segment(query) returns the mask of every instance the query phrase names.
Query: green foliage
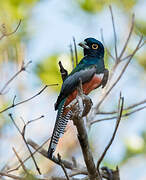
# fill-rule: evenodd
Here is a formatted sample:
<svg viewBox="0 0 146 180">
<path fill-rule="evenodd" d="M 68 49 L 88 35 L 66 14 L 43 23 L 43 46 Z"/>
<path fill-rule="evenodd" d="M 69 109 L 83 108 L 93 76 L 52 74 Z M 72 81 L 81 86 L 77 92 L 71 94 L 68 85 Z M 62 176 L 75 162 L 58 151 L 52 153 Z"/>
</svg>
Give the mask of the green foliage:
<svg viewBox="0 0 146 180">
<path fill-rule="evenodd" d="M 106 5 L 109 5 L 114 4 L 123 9 L 126 11 L 128 11 L 132 9 L 135 4 L 136 4 L 137 0 L 121 0 L 123 1 L 119 0 L 77 0 L 78 3 L 81 9 L 86 12 L 93 14 L 97 13 L 101 11 L 105 8 Z"/>
<path fill-rule="evenodd" d="M 2 129 L 5 125 L 6 125 L 10 123 L 9 119 L 7 114 L 3 113 L 0 113 L 0 133 Z M 0 110 L 0 111 L 7 108 L 8 106 L 11 102 L 6 102 L 6 100 L 5 99 L 1 100 L 0 98 L 0 105 L 1 103 Z"/>
<path fill-rule="evenodd" d="M 146 53 L 145 52 L 143 53 L 139 54 L 141 55 L 136 56 L 136 60 L 138 61 L 139 65 L 141 65 L 146 72 Z"/>
<path fill-rule="evenodd" d="M 25 180 L 37 180 L 39 178 L 34 178 L 36 177 L 31 174 L 29 172 L 24 179 Z"/>
<path fill-rule="evenodd" d="M 139 136 L 138 135 L 134 135 L 132 136 L 127 138 L 125 144 L 126 151 L 125 152 L 125 156 L 123 157 L 123 161 L 121 162 L 124 162 L 131 157 L 135 156 L 139 154 L 145 154 L 146 152 L 145 148 L 146 150 L 145 140 L 143 135 Z"/>
<path fill-rule="evenodd" d="M 105 0 L 77 0 L 79 4 L 81 9 L 89 13 L 95 13 L 101 11 L 103 9 L 106 2 Z"/>
<path fill-rule="evenodd" d="M 105 67 L 109 69 L 110 66 L 109 57 L 110 59 L 109 55 L 105 49 L 104 61 L 105 65 Z"/>
<path fill-rule="evenodd" d="M 25 50 L 20 48 L 22 48 L 22 40 L 26 40 L 28 39 L 27 26 L 27 21 L 30 16 L 32 7 L 36 4 L 35 3 L 39 1 L 40 0 L 1 0 L 0 11 L 0 20 L 1 24 L 0 25 L 0 36 L 4 33 L 2 32 L 8 33 L 13 32 L 15 29 L 20 19 L 22 19 L 22 26 L 19 27 L 18 31 L 14 34 L 8 37 L 3 38 L 3 40 L 1 40 L 0 47 L 0 62 L 3 60 L 12 60 L 16 62 L 21 61 L 25 58 L 24 57 L 19 57 L 24 55 L 22 55 L 22 51 L 24 51 Z M 21 54 L 20 53 L 21 50 Z"/>
<path fill-rule="evenodd" d="M 58 66 L 58 54 L 54 55 L 53 55 L 49 57 L 43 61 L 40 61 L 42 62 L 38 64 L 36 70 L 35 70 L 38 76 L 44 84 L 53 84 L 55 83 L 62 84 L 62 81 Z M 60 87 L 56 86 L 51 87 L 55 90 L 59 91 Z"/>
<path fill-rule="evenodd" d="M 72 64 L 71 60 L 70 55 L 66 54 L 54 54 L 45 59 L 40 61 L 40 62 L 37 66 L 35 70 L 36 73 L 40 79 L 44 84 L 52 84 L 57 83 L 60 85 L 58 86 L 52 86 L 51 88 L 56 91 L 60 91 L 60 87 L 62 84 L 61 74 L 60 74 L 58 62 L 59 62 L 59 59 L 62 62 L 63 66 L 68 72 L 69 74 L 72 70 Z M 80 51 L 78 54 L 78 58 L 80 61 L 82 57 L 82 53 Z"/>
<path fill-rule="evenodd" d="M 136 33 L 140 34 L 139 33 L 145 36 L 146 36 L 146 21 L 137 21 L 136 24 L 136 31 L 135 29 Z"/>
<path fill-rule="evenodd" d="M 118 5 L 118 7 L 123 9 L 128 12 L 130 10 L 136 5 L 137 1 L 138 0 L 121 0 L 123 1 L 119 0 L 114 2 L 116 3 L 114 4 Z"/>
<path fill-rule="evenodd" d="M 34 6 L 37 1 L 40 1 L 38 0 L 20 0 L 22 1 L 18 0 L 1 0 L 0 13 L 0 17 L 5 19 L 5 18 L 9 19 L 9 22 L 14 23 L 16 19 L 19 20 L 17 19 L 22 19 L 28 16 L 29 14 L 27 13 L 31 13 L 28 11 Z"/>
</svg>

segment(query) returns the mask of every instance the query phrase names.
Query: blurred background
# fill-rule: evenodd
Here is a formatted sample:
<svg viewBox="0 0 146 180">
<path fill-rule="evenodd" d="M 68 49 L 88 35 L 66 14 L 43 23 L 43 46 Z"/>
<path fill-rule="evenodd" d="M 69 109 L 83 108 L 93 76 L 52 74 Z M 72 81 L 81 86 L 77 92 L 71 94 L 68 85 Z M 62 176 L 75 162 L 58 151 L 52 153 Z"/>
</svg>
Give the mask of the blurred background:
<svg viewBox="0 0 146 180">
<path fill-rule="evenodd" d="M 0 42 L 0 89 L 20 68 L 23 60 L 26 63 L 31 60 L 32 62 L 27 69 L 26 72 L 22 72 L 7 88 L 4 94 L 0 96 L 0 111 L 12 103 L 13 98 L 16 94 L 16 102 L 23 100 L 35 94 L 46 84 L 58 83 L 60 86 L 54 86 L 49 88 L 33 100 L 0 114 L 0 169 L 8 169 L 16 168 L 19 163 L 11 147 L 15 147 L 22 159 L 25 159 L 29 154 L 25 145 L 20 135 L 8 115 L 11 112 L 21 130 L 23 127 L 22 117 L 25 122 L 44 115 L 44 118 L 30 124 L 26 130 L 26 137 L 31 138 L 40 145 L 51 136 L 56 118 L 56 113 L 54 109 L 54 105 L 62 83 L 59 71 L 58 63 L 60 60 L 69 73 L 72 69 L 72 65 L 70 55 L 70 44 L 73 44 L 73 35 L 78 43 L 88 37 L 93 37 L 101 41 L 101 29 L 103 29 L 104 38 L 107 45 L 111 52 L 114 53 L 114 41 L 110 11 L 107 5 L 111 4 L 113 9 L 118 39 L 118 53 L 123 44 L 126 39 L 131 22 L 132 13 L 135 13 L 135 25 L 134 32 L 128 47 L 129 53 L 135 46 L 138 41 L 138 37 L 141 33 L 145 39 L 146 31 L 146 0 L 111 0 L 107 1 L 101 0 L 62 0 L 61 2 L 57 0 L 1 0 L 0 9 L 0 32 L 12 32 L 16 27 L 21 18 L 22 22 L 17 32 L 8 37 L 4 37 Z M 114 168 L 118 165 L 120 170 L 121 179 L 127 180 L 131 179 L 136 180 L 146 180 L 146 173 L 145 169 L 146 165 L 146 110 L 142 110 L 127 117 L 123 118 L 117 135 L 113 144 L 107 154 L 102 165 Z M 146 98 L 146 48 L 145 46 L 135 55 L 126 72 L 118 84 L 114 89 L 100 109 L 106 111 L 115 110 L 117 107 L 120 90 L 125 98 L 125 103 L 127 106 L 138 102 Z M 115 124 L 114 120 L 94 124 L 88 132 L 89 136 L 89 140 L 95 160 L 97 160 L 110 138 Z M 80 163 L 83 161 L 76 135 L 76 129 L 70 121 L 66 132 L 59 142 L 57 149 L 64 158 L 69 159 L 74 155 Z M 40 155 L 36 153 L 35 157 L 42 173 L 60 175 L 62 174 L 62 169 Z M 97 103 L 102 89 L 93 91 L 90 96 L 93 99 L 94 107 Z M 31 159 L 25 164 L 32 174 L 37 174 Z M 106 52 L 106 67 L 110 70 L 113 64 L 113 60 L 108 57 Z M 82 56 L 82 49 L 78 47 L 78 54 L 80 60 Z M 23 169 L 21 168 L 13 174 L 23 174 Z M 47 150 L 49 143 L 45 147 Z"/>
</svg>

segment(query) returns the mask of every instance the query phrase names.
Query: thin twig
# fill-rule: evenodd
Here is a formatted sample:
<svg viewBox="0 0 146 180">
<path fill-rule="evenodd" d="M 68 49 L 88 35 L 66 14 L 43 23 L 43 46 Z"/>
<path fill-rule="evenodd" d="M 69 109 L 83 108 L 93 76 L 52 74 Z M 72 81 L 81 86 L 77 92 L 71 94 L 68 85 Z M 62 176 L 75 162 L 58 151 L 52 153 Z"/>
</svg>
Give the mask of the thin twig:
<svg viewBox="0 0 146 180">
<path fill-rule="evenodd" d="M 14 98 L 13 101 L 12 105 L 11 105 L 4 109 L 0 111 L 0 114 L 10 109 L 22 104 L 27 102 L 33 99 L 42 93 L 47 87 L 59 85 L 57 84 L 49 84 L 51 85 L 46 85 L 37 93 L 31 97 L 27 99 L 17 103 L 13 104 L 14 102 Z"/>
<path fill-rule="evenodd" d="M 9 177 L 13 179 L 20 180 L 25 180 L 25 178 L 14 175 L 3 172 L 0 172 L 0 176 L 4 176 Z"/>
<path fill-rule="evenodd" d="M 60 164 L 60 166 L 61 166 L 63 171 L 65 175 L 67 180 L 70 180 L 66 170 L 63 163 L 62 162 L 60 154 L 58 152 L 58 160 Z"/>
<path fill-rule="evenodd" d="M 31 61 L 29 61 L 25 66 L 24 61 L 22 64 L 20 70 L 13 75 L 5 84 L 0 91 L 0 95 L 2 95 L 4 90 L 5 90 L 12 81 L 23 71 L 25 71 L 29 64 L 33 62 Z"/>
<path fill-rule="evenodd" d="M 17 26 L 14 31 L 13 31 L 9 33 L 2 32 L 2 36 L 0 38 L 1 41 L 4 37 L 9 36 L 15 33 L 18 29 L 21 23 L 21 18 Z"/>
<path fill-rule="evenodd" d="M 92 125 L 99 122 L 105 121 L 112 120 L 117 118 L 117 116 L 112 116 L 114 117 L 104 118 L 103 118 L 96 120 L 90 122 L 90 125 Z M 126 117 L 134 113 L 142 110 L 146 108 L 146 106 L 140 108 L 138 108 L 130 112 L 123 114 L 121 118 Z M 124 109 L 123 110 L 124 112 Z"/>
<path fill-rule="evenodd" d="M 26 124 L 23 119 L 24 118 L 21 118 L 24 124 L 24 125 L 23 129 L 21 133 L 24 137 L 25 136 L 25 132 L 27 125 L 29 125 L 31 123 L 41 119 L 44 118 L 44 115 L 41 116 L 32 120 L 29 120 Z"/>
<path fill-rule="evenodd" d="M 28 173 L 26 168 L 23 162 L 16 151 L 14 147 L 12 148 L 15 154 L 21 165 L 23 169 L 26 173 Z"/>
<path fill-rule="evenodd" d="M 75 65 L 73 52 L 72 45 L 70 43 L 70 53 L 72 65 L 72 69 L 74 69 Z"/>
<path fill-rule="evenodd" d="M 120 96 L 119 103 L 118 111 L 118 115 L 116 124 L 115 129 L 111 138 L 103 153 L 102 154 L 97 163 L 97 169 L 99 169 L 100 164 L 105 156 L 107 152 L 114 140 L 116 133 L 118 129 L 119 125 L 122 115 L 124 103 L 124 98 Z M 120 105 L 121 103 L 121 107 Z"/>
<path fill-rule="evenodd" d="M 139 41 L 136 47 L 128 60 L 121 71 L 119 75 L 115 81 L 108 89 L 102 97 L 98 104 L 97 104 L 96 108 L 96 112 L 98 112 L 100 106 L 111 91 L 119 81 L 127 68 L 131 60 L 137 51 L 142 41 L 143 37 L 144 36 L 141 36 Z"/>
<path fill-rule="evenodd" d="M 134 104 L 130 105 L 126 108 L 122 109 L 125 111 L 132 109 L 138 106 L 146 103 L 146 99 L 143 100 Z M 100 111 L 96 114 L 106 115 L 108 114 L 108 115 L 117 113 L 117 111 L 115 110 L 113 111 L 108 111 L 110 112 L 106 111 Z"/>
<path fill-rule="evenodd" d="M 64 160 L 62 160 L 62 164 L 63 163 L 65 168 L 70 169 L 75 169 L 77 168 L 73 166 L 75 165 L 71 162 Z M 35 143 L 35 142 L 30 139 L 28 139 L 27 142 L 29 145 L 35 149 L 38 149 L 39 147 L 39 145 Z M 42 148 L 38 150 L 38 152 L 48 159 L 48 152 L 44 149 Z M 55 156 L 53 156 L 52 161 L 57 164 L 60 165 L 58 160 L 59 159 L 55 158 Z"/>
<path fill-rule="evenodd" d="M 103 34 L 103 29 L 100 30 L 101 35 L 101 39 L 103 43 L 105 48 L 106 48 L 108 54 L 114 61 L 115 59 L 111 53 L 110 52 L 105 42 Z"/>
<path fill-rule="evenodd" d="M 118 61 L 118 57 L 117 46 L 117 38 L 115 26 L 114 18 L 112 9 L 111 4 L 109 7 L 111 15 L 112 23 L 114 35 L 114 41 L 115 53 L 116 61 Z"/>
<path fill-rule="evenodd" d="M 29 146 L 27 143 L 26 139 L 25 138 L 25 133 L 21 133 L 24 131 L 21 132 L 21 131 L 13 118 L 12 114 L 9 114 L 9 116 L 15 126 L 22 137 L 24 142 L 25 143 L 28 150 L 31 156 L 37 171 L 38 171 L 39 174 L 41 174 L 40 170 L 33 155 Z"/>
<path fill-rule="evenodd" d="M 123 48 L 118 58 L 119 59 L 121 59 L 126 49 L 131 36 L 133 31 L 134 26 L 134 22 L 135 16 L 133 13 L 132 18 L 131 25 L 129 33 L 127 39 Z"/>
<path fill-rule="evenodd" d="M 38 147 L 34 152 L 32 152 L 33 155 L 41 149 L 50 139 L 50 136 L 48 139 L 39 146 Z M 7 171 L 7 173 L 18 170 L 21 166 L 21 164 L 20 164 L 15 168 L 11 169 Z M 23 164 L 32 157 L 31 156 L 30 154 L 28 157 L 23 160 Z"/>
<path fill-rule="evenodd" d="M 74 49 L 75 54 L 76 66 L 78 65 L 78 57 L 77 48 L 76 44 L 75 37 L 73 37 Z"/>
</svg>

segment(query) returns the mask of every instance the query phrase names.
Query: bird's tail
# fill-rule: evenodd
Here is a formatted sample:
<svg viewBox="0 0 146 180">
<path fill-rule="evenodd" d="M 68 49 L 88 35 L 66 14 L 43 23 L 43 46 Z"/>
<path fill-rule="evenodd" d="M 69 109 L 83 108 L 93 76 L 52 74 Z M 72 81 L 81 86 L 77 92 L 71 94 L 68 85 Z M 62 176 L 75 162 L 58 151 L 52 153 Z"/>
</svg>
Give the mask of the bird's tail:
<svg viewBox="0 0 146 180">
<path fill-rule="evenodd" d="M 59 104 L 57 116 L 53 132 L 50 143 L 48 151 L 48 157 L 51 158 L 52 158 L 54 152 L 58 143 L 59 139 L 64 133 L 67 123 L 71 116 L 72 111 L 71 110 L 67 110 L 67 112 L 64 106 L 66 99 L 65 97 L 64 101 L 63 99 L 60 104 Z"/>
</svg>

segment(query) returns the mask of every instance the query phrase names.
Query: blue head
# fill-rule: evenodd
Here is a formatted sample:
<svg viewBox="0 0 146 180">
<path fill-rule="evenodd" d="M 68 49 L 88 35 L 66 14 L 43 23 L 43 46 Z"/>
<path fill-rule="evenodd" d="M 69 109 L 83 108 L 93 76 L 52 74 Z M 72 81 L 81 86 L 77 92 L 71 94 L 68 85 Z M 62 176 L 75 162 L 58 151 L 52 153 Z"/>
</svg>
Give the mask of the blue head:
<svg viewBox="0 0 146 180">
<path fill-rule="evenodd" d="M 95 57 L 102 58 L 104 57 L 104 47 L 102 43 L 94 38 L 86 38 L 84 41 L 84 42 L 79 43 L 80 46 L 84 48 L 84 56 L 86 55 Z"/>
</svg>

